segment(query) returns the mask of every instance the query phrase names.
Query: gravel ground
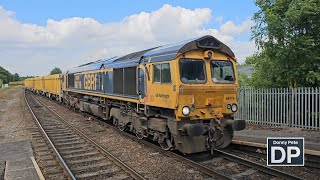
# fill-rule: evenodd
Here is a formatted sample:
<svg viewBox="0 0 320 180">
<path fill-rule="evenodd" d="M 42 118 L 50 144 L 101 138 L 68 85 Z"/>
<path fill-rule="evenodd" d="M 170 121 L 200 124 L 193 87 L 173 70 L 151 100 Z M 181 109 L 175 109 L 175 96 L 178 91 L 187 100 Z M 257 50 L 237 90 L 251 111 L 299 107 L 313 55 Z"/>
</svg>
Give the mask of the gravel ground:
<svg viewBox="0 0 320 180">
<path fill-rule="evenodd" d="M 4 179 L 5 163 L 6 162 L 0 162 L 0 179 Z"/>
<path fill-rule="evenodd" d="M 12 88 L 2 89 L 0 92 L 0 143 L 12 142 L 26 140 L 31 140 L 32 137 L 28 129 L 33 126 L 33 120 L 31 115 L 28 110 L 24 100 L 23 89 L 19 87 L 14 87 Z M 0 179 L 4 179 L 5 162 L 0 162 Z"/>
<path fill-rule="evenodd" d="M 320 130 L 309 130 L 296 128 L 268 126 L 264 125 L 247 124 L 246 130 L 240 131 L 236 131 L 234 139 L 244 140 L 249 141 L 265 143 L 266 145 L 267 137 L 304 137 L 305 141 L 305 149 L 320 150 Z M 272 167 L 279 170 L 287 172 L 291 172 L 296 175 L 305 179 L 318 179 L 320 174 L 319 169 L 308 167 Z M 252 160 L 262 164 L 266 165 L 266 160 L 262 158 L 258 158 L 254 155 L 249 155 L 245 153 L 235 153 L 235 155 L 241 156 L 249 160 Z"/>
<path fill-rule="evenodd" d="M 288 172 L 293 174 L 304 179 L 313 180 L 313 179 L 315 180 L 319 178 L 320 174 L 319 169 L 310 167 L 305 167 L 307 166 L 301 167 L 291 167 L 283 166 L 281 167 L 273 167 L 271 168 L 277 169 L 281 171 Z M 242 151 L 234 150 L 228 150 L 226 151 L 237 156 L 239 156 L 245 159 L 259 163 L 265 165 L 267 165 L 266 159 L 258 156 L 256 154 L 252 153 L 247 153 Z"/>
<path fill-rule="evenodd" d="M 19 87 L 13 87 L 0 92 L 0 143 L 17 141 L 24 140 L 31 140 L 31 135 L 28 129 L 34 124 L 29 122 L 33 121 L 31 114 L 29 112 L 25 103 L 23 94 L 24 90 Z"/>
<path fill-rule="evenodd" d="M 70 122 L 74 125 L 81 128 L 83 132 L 95 139 L 101 145 L 126 163 L 144 176 L 149 179 L 205 179 L 209 177 L 196 170 L 191 168 L 190 167 L 179 162 L 175 159 L 161 154 L 157 152 L 153 149 L 141 144 L 121 135 L 115 131 L 103 125 L 103 122 L 92 120 L 86 118 L 82 115 L 77 113 L 70 110 L 66 107 L 61 106 L 42 97 L 41 98 L 42 102 L 46 103 L 51 108 L 54 110 L 65 119 Z"/>
</svg>

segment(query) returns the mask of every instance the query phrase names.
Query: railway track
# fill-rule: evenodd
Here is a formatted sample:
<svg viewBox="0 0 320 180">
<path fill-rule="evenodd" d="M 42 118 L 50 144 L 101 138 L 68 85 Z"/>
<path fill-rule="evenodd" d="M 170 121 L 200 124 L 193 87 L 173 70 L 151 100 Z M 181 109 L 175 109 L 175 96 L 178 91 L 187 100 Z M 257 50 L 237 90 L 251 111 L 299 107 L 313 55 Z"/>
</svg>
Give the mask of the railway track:
<svg viewBox="0 0 320 180">
<path fill-rule="evenodd" d="M 239 142 L 235 143 L 234 143 L 229 146 L 231 150 L 232 151 L 236 153 L 241 153 L 253 156 L 258 157 L 265 160 L 266 162 L 267 156 L 267 152 L 266 145 L 258 143 L 254 143 L 242 141 Z M 315 151 L 311 150 L 310 151 L 309 149 L 310 153 L 307 153 L 308 150 L 306 148 L 305 151 L 305 166 L 308 167 L 320 169 L 320 156 Z"/>
<path fill-rule="evenodd" d="M 35 96 L 30 93 L 26 92 L 24 97 L 29 108 L 40 130 L 32 129 L 33 140 L 35 143 L 35 151 L 39 156 L 40 166 L 46 179 L 117 179 L 145 179 L 144 177 L 114 156 L 76 128 L 67 122 L 60 116 L 48 108 L 38 100 Z"/>
<path fill-rule="evenodd" d="M 299 180 L 303 179 L 289 173 L 285 172 L 272 168 L 266 166 L 255 162 L 244 159 L 241 157 L 225 152 L 221 150 L 214 150 L 215 156 L 212 156 L 208 153 L 204 153 L 206 158 L 202 159 L 196 158 L 188 156 L 185 156 L 179 153 L 170 151 L 165 151 L 159 146 L 151 142 L 145 140 L 137 139 L 134 135 L 118 130 L 118 132 L 127 137 L 131 138 L 131 139 L 154 149 L 160 152 L 165 155 L 172 157 L 214 178 L 221 179 L 271 179 L 275 178 L 282 179 L 288 179 Z M 110 125 L 105 123 L 109 128 L 118 129 L 115 127 Z"/>
<path fill-rule="evenodd" d="M 209 153 L 205 153 L 205 156 L 201 155 L 205 159 L 194 158 L 197 154 L 193 157 L 181 155 L 181 154 L 169 151 L 165 151 L 159 146 L 147 141 L 138 139 L 132 135 L 121 131 L 118 132 L 132 139 L 153 148 L 165 155 L 176 158 L 178 160 L 212 177 L 219 179 L 270 179 L 274 178 L 285 179 L 303 179 L 288 173 L 277 170 L 255 162 L 247 160 L 220 150 L 215 150 L 214 152 L 216 156 L 212 157 Z"/>
<path fill-rule="evenodd" d="M 118 130 L 118 128 L 106 123 L 102 123 L 103 125 L 118 131 L 120 134 L 140 143 L 152 148 L 165 155 L 176 159 L 206 174 L 211 177 L 219 179 L 270 179 L 274 178 L 285 179 L 302 179 L 286 172 L 280 171 L 266 166 L 252 161 L 247 160 L 235 155 L 225 152 L 221 150 L 215 150 L 216 156 L 205 155 L 205 158 L 196 158 L 188 156 L 181 155 L 181 154 L 169 151 L 165 151 L 159 146 L 145 140 L 138 139 L 132 134 Z M 89 114 L 83 113 L 87 116 Z"/>
<path fill-rule="evenodd" d="M 274 178 L 287 179 L 303 179 L 301 178 L 296 176 L 288 173 L 266 166 L 250 160 L 245 159 L 239 156 L 232 154 L 229 153 L 222 150 L 216 150 L 218 149 L 214 150 L 215 157 L 210 160 L 201 161 L 200 163 L 217 169 L 223 169 L 225 174 L 229 174 L 228 176 L 233 178 L 234 179 L 240 179 L 244 178 L 251 177 L 254 179 L 270 179 Z"/>
</svg>

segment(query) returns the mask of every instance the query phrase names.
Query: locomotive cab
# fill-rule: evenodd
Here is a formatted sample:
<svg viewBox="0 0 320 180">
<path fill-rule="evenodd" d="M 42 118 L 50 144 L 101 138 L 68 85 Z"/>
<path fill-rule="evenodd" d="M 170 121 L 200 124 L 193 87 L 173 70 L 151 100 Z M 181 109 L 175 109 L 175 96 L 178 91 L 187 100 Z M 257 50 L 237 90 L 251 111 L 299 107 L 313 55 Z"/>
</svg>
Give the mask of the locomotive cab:
<svg viewBox="0 0 320 180">
<path fill-rule="evenodd" d="M 203 51 L 199 50 L 184 54 L 178 60 L 180 81 L 178 97 L 178 107 L 175 111 L 179 133 L 176 138 L 182 141 L 188 141 L 188 143 L 180 142 L 177 146 L 185 151 L 194 152 L 204 151 L 209 148 L 224 148 L 230 144 L 232 140 L 234 130 L 241 130 L 245 128 L 245 120 L 234 120 L 234 113 L 238 110 L 237 101 L 237 90 L 238 86 L 237 81 L 235 65 L 236 60 L 221 53 L 209 50 Z M 194 142 L 190 143 L 191 138 Z"/>
<path fill-rule="evenodd" d="M 151 80 L 147 84 L 147 96 L 145 100 L 147 105 L 161 107 L 159 111 L 162 115 L 171 112 L 167 108 L 174 109 L 173 116 L 167 120 L 167 131 L 164 139 L 159 143 L 164 147 L 174 147 L 184 153 L 190 153 L 206 151 L 213 148 L 224 148 L 230 144 L 232 140 L 234 130 L 241 130 L 245 128 L 245 120 L 234 120 L 234 113 L 238 110 L 237 101 L 237 95 L 238 85 L 236 69 L 236 60 L 232 51 L 225 45 L 210 35 L 187 43 L 180 47 L 178 53 L 172 61 L 160 60 L 154 61 L 150 58 L 146 67 L 151 70 Z"/>
</svg>

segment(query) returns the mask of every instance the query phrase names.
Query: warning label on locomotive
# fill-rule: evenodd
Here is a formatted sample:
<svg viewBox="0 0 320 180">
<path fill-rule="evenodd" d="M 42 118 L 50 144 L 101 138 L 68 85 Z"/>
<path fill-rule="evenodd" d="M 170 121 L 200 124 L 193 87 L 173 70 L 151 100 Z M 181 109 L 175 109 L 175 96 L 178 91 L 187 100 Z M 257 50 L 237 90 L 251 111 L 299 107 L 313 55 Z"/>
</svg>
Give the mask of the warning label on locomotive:
<svg viewBox="0 0 320 180">
<path fill-rule="evenodd" d="M 302 137 L 280 137 L 282 138 L 276 137 L 271 137 L 267 138 L 267 165 L 270 166 L 304 166 L 304 138 Z"/>
</svg>

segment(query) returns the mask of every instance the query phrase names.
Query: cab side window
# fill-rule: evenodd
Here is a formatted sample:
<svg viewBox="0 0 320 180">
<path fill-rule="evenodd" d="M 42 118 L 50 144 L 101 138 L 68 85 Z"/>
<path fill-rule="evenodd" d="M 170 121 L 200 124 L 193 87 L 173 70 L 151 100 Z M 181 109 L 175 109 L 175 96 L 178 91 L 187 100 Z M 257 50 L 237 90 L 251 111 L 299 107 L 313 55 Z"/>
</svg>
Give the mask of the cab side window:
<svg viewBox="0 0 320 180">
<path fill-rule="evenodd" d="M 154 82 L 161 83 L 161 64 L 157 64 L 155 65 L 154 66 Z"/>
<path fill-rule="evenodd" d="M 162 64 L 155 64 L 154 67 L 154 83 L 170 83 L 171 81 L 171 77 L 170 64 L 168 63 L 164 63 Z"/>
</svg>

